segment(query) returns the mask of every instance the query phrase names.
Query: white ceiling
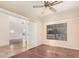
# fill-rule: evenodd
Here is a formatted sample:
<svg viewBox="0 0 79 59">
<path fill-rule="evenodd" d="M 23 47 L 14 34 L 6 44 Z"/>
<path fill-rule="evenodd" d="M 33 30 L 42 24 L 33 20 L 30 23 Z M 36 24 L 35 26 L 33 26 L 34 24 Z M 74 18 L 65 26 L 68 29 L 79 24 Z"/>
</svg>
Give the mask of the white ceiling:
<svg viewBox="0 0 79 59">
<path fill-rule="evenodd" d="M 45 8 L 35 8 L 31 7 L 34 5 L 38 5 L 43 4 L 43 1 L 10 1 L 10 3 L 9 1 L 7 5 L 13 4 L 16 5 L 21 8 L 28 11 L 29 12 L 33 15 L 37 17 L 42 17 L 48 15 L 56 13 L 49 10 L 50 9 L 45 9 L 45 12 L 44 9 Z M 64 2 L 57 5 L 53 6 L 57 11 L 55 12 L 59 12 L 71 9 L 78 7 L 79 7 L 79 1 L 64 1 Z M 41 14 L 41 12 L 43 12 L 44 11 L 44 14 Z M 7 2 L 6 1 L 6 3 L 7 3 Z M 22 9 L 22 11 L 23 11 L 23 10 Z"/>
</svg>

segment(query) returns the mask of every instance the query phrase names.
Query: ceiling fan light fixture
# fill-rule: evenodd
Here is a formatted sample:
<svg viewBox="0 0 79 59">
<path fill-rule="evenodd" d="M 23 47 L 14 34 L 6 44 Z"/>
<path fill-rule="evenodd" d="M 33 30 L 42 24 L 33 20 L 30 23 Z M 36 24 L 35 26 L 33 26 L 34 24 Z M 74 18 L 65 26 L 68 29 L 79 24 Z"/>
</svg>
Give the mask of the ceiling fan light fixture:
<svg viewBox="0 0 79 59">
<path fill-rule="evenodd" d="M 56 12 L 56 9 L 52 7 L 52 6 L 62 3 L 64 1 L 44 1 L 44 4 L 42 5 L 34 5 L 33 8 L 39 8 L 44 7 L 46 8 L 44 9 L 49 8 L 51 11 Z"/>
</svg>

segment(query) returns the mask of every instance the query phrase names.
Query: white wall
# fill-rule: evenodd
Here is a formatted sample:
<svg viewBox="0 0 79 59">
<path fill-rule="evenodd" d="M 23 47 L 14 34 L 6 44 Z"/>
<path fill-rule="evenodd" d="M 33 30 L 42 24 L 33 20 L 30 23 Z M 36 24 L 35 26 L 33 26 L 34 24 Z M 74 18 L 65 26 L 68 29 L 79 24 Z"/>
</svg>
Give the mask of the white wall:
<svg viewBox="0 0 79 59">
<path fill-rule="evenodd" d="M 0 12 L 0 46 L 8 45 L 9 43 L 9 19 L 7 15 L 3 13 Z"/>
<path fill-rule="evenodd" d="M 37 46 L 42 44 L 42 42 L 41 42 L 43 37 L 42 32 L 43 34 L 43 23 L 40 21 L 36 19 L 30 19 L 30 21 L 35 23 L 36 23 L 36 25 L 37 29 L 36 27 L 37 33 L 36 37 L 37 35 Z M 28 18 L 28 20 L 29 20 L 29 19 Z M 33 21 L 33 20 L 34 20 L 35 21 Z"/>
<path fill-rule="evenodd" d="M 45 17 L 46 20 L 44 20 L 44 31 L 43 29 L 44 33 L 43 36 L 44 34 L 43 40 L 43 44 L 51 45 L 52 46 L 65 47 L 65 48 L 78 49 L 79 51 L 79 11 L 77 9 L 73 9 L 73 10 L 66 11 L 59 13 L 57 13 L 57 14 L 53 16 L 51 15 L 52 16 L 46 19 Z M 50 40 L 46 39 L 46 25 L 53 24 L 59 24 L 60 23 L 67 23 L 67 41 L 55 40 Z"/>
</svg>

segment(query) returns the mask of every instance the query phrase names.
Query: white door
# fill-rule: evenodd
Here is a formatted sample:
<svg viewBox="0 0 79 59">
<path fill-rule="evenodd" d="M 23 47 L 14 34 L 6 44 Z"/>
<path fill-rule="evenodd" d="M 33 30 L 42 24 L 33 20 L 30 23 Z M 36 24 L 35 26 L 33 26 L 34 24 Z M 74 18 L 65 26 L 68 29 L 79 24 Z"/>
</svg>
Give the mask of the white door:
<svg viewBox="0 0 79 59">
<path fill-rule="evenodd" d="M 27 36 L 28 34 L 27 39 L 27 45 L 28 49 L 29 49 L 33 48 L 37 46 L 37 23 L 33 22 L 29 22 L 28 25 L 28 32 Z"/>
</svg>

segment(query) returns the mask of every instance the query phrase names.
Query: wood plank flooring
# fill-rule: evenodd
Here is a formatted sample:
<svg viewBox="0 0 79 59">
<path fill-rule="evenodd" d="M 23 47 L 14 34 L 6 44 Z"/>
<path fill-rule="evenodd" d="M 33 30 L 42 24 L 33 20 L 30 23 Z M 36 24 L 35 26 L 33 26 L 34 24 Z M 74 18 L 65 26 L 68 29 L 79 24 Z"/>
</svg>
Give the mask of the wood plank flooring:
<svg viewBox="0 0 79 59">
<path fill-rule="evenodd" d="M 18 44 L 8 45 L 4 46 L 0 46 L 0 58 L 7 58 L 15 55 L 27 50 L 27 46 L 23 46 L 21 42 L 21 45 L 20 43 Z"/>
<path fill-rule="evenodd" d="M 78 58 L 79 56 L 79 50 L 76 50 L 64 48 L 57 47 L 53 47 L 46 45 L 40 45 L 40 46 L 33 48 L 27 51 L 25 51 L 19 54 L 15 55 L 9 58 L 76 58 L 74 57 Z"/>
</svg>

